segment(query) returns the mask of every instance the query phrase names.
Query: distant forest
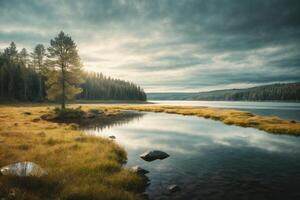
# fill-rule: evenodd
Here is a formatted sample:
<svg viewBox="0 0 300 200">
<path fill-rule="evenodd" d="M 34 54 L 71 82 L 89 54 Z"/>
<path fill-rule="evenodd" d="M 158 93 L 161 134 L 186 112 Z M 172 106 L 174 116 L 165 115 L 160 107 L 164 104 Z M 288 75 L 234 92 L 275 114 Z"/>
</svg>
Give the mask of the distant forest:
<svg viewBox="0 0 300 200">
<path fill-rule="evenodd" d="M 24 47 L 21 51 L 18 51 L 14 42 L 12 42 L 9 47 L 5 48 L 3 52 L 0 52 L 0 100 L 37 101 L 41 102 L 46 100 L 46 76 L 44 75 L 47 70 L 46 60 L 47 56 L 44 46 L 40 44 L 35 47 L 33 52 L 29 53 Z M 90 100 L 135 100 L 146 101 L 146 95 L 142 88 L 130 82 L 125 81 L 104 76 L 102 73 L 89 73 L 85 72 L 82 76 L 84 81 L 81 85 L 82 91 L 75 99 Z"/>
<path fill-rule="evenodd" d="M 300 82 L 296 82 L 298 83 L 277 84 L 268 85 L 249 88 L 243 89 L 238 89 L 218 90 L 206 92 L 192 93 L 148 93 L 147 95 L 149 100 L 202 100 L 225 101 L 300 101 Z"/>
</svg>

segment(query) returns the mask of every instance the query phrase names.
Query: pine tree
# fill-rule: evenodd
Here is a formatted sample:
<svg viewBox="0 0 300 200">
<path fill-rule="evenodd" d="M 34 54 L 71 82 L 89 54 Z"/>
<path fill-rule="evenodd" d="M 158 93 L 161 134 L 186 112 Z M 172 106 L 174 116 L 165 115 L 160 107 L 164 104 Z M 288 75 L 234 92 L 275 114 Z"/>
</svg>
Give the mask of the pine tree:
<svg viewBox="0 0 300 200">
<path fill-rule="evenodd" d="M 28 98 L 28 72 L 27 68 L 29 61 L 29 54 L 28 54 L 26 49 L 24 47 L 20 52 L 18 56 L 19 62 L 21 66 L 21 70 L 23 85 L 23 95 L 22 95 L 24 100 L 26 101 Z"/>
<path fill-rule="evenodd" d="M 39 101 L 43 101 L 44 99 L 44 80 L 45 76 L 47 73 L 47 69 L 45 65 L 45 59 L 44 59 L 46 55 L 45 48 L 42 44 L 39 44 L 35 46 L 34 51 L 31 55 L 32 59 L 32 63 L 36 72 L 39 74 L 39 95 Z"/>
<path fill-rule="evenodd" d="M 48 49 L 49 54 L 48 57 L 48 63 L 51 68 L 48 73 L 47 88 L 47 95 L 48 99 L 53 100 L 59 99 L 61 102 L 61 109 L 64 110 L 65 108 L 66 100 L 74 98 L 75 95 L 81 93 L 82 89 L 78 86 L 83 82 L 82 75 L 82 66 L 76 45 L 70 36 L 61 31 L 54 39 L 50 41 L 50 45 L 51 45 Z"/>
<path fill-rule="evenodd" d="M 15 64 L 17 61 L 18 52 L 16 46 L 14 42 L 11 42 L 10 47 L 6 48 L 4 52 L 4 54 L 7 58 L 13 64 Z M 14 97 L 15 93 L 13 89 L 14 87 L 14 72 L 11 68 L 9 71 L 9 77 L 8 88 L 8 92 L 10 97 Z"/>
</svg>

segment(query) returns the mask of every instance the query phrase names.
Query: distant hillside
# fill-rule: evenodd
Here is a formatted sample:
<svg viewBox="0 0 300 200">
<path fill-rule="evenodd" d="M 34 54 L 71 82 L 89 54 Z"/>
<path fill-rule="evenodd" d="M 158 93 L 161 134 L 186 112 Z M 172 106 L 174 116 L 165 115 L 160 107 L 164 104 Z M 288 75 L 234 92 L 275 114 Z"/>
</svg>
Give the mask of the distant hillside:
<svg viewBox="0 0 300 200">
<path fill-rule="evenodd" d="M 147 93 L 148 100 L 209 100 L 222 101 L 220 100 L 229 101 L 300 101 L 300 82 L 295 83 L 281 84 L 275 84 L 255 87 L 243 89 L 234 89 L 218 90 L 206 92 L 192 93 Z"/>
</svg>

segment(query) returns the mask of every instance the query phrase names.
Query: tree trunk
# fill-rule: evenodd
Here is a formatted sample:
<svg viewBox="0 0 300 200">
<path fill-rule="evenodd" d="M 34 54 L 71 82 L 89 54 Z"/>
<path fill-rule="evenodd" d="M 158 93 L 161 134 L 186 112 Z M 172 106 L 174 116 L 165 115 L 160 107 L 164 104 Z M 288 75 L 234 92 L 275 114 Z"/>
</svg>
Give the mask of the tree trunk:
<svg viewBox="0 0 300 200">
<path fill-rule="evenodd" d="M 1 70 L 1 97 L 4 97 L 4 69 L 3 68 L 5 67 L 2 67 Z"/>
<path fill-rule="evenodd" d="M 23 82 L 24 86 L 23 84 L 24 89 L 23 98 L 26 102 L 27 100 L 27 88 L 28 88 L 27 84 L 28 76 L 27 78 L 27 73 L 26 69 L 23 69 L 22 73 L 23 75 Z"/>
<path fill-rule="evenodd" d="M 64 65 L 62 65 L 62 94 L 61 105 L 61 109 L 64 110 L 65 110 L 65 76 Z"/>
<path fill-rule="evenodd" d="M 14 94 L 13 90 L 14 86 L 14 82 L 12 72 L 9 72 L 9 77 L 8 90 L 9 96 L 10 98 L 14 98 Z"/>
<path fill-rule="evenodd" d="M 24 100 L 27 101 L 27 81 L 28 80 L 24 79 Z"/>
<path fill-rule="evenodd" d="M 43 101 L 43 88 L 42 77 L 40 74 L 39 79 L 39 97 L 40 101 Z"/>
</svg>

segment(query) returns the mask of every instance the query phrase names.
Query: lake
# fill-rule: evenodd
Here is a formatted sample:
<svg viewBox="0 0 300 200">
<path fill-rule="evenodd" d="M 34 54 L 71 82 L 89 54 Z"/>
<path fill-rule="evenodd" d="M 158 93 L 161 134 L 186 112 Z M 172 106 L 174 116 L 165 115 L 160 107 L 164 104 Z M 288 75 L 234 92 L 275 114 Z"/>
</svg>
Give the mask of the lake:
<svg viewBox="0 0 300 200">
<path fill-rule="evenodd" d="M 277 116 L 284 119 L 291 120 L 295 120 L 300 121 L 300 103 L 282 102 L 256 102 L 236 101 L 149 101 L 157 104 L 166 105 L 192 106 L 201 106 L 221 108 L 231 108 L 240 110 L 244 111 L 248 111 L 258 115 L 269 116 Z"/>
<path fill-rule="evenodd" d="M 251 128 L 246 128 L 225 125 L 221 122 L 197 117 L 162 113 L 140 113 L 135 116 L 114 124 L 89 126 L 85 129 L 85 133 L 105 137 L 112 135 L 116 136 L 115 142 L 124 147 L 128 153 L 128 161 L 125 167 L 130 167 L 138 165 L 150 171 L 147 175 L 150 179 L 151 183 L 146 190 L 146 194 L 152 199 L 190 200 L 203 199 L 207 200 L 224 199 L 300 199 L 300 137 L 270 134 Z M 148 150 L 162 150 L 169 154 L 170 158 L 148 162 L 143 160 L 138 156 Z M 181 192 L 170 194 L 167 189 L 172 183 L 181 186 Z"/>
</svg>

